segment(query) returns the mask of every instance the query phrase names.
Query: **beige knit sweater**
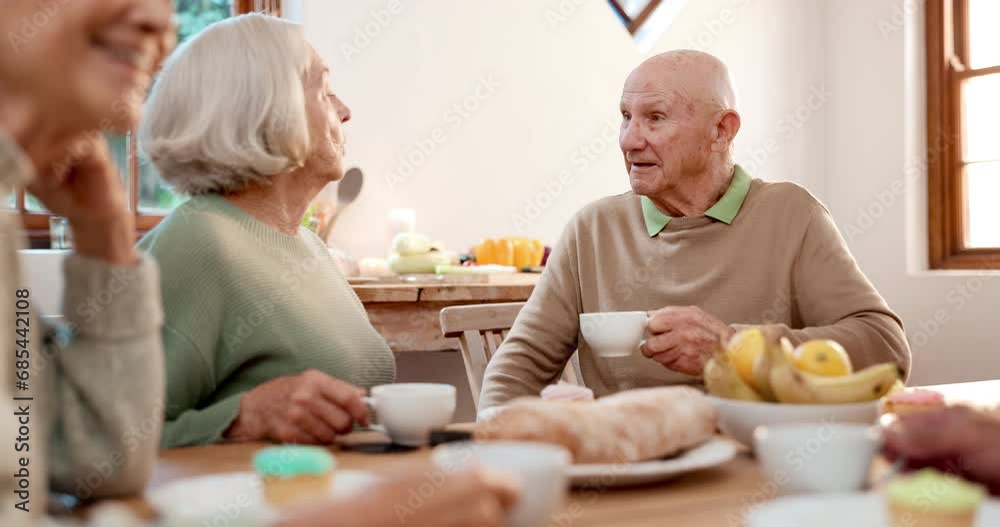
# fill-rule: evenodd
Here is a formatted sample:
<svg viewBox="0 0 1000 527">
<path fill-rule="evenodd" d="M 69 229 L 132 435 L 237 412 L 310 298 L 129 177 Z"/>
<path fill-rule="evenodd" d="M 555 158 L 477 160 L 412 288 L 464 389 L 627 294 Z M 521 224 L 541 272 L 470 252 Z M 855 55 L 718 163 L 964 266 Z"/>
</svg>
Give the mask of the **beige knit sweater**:
<svg viewBox="0 0 1000 527">
<path fill-rule="evenodd" d="M 705 217 L 675 218 L 658 234 L 651 238 L 644 223 L 639 197 L 631 192 L 598 200 L 581 210 L 569 224 L 551 256 L 538 285 L 486 371 L 480 403 L 481 410 L 523 395 L 537 395 L 546 384 L 555 381 L 578 345 L 582 380 L 600 396 L 628 388 L 699 382 L 698 378 L 671 371 L 637 353 L 627 358 L 602 358 L 595 355 L 580 336 L 578 314 L 591 312 L 649 310 L 670 306 L 697 305 L 730 325 L 767 324 L 778 326 L 795 343 L 814 338 L 832 338 L 843 344 L 858 368 L 882 361 L 895 361 L 908 370 L 911 355 L 900 321 L 858 267 L 827 210 L 808 192 L 794 183 L 768 183 L 755 179 L 736 218 L 730 225 Z"/>
<path fill-rule="evenodd" d="M 17 291 L 28 288 L 19 274 L 17 250 L 23 244 L 17 215 L 0 210 L 0 341 L 5 352 L 0 360 L 0 433 L 2 440 L 0 460 L 0 526 L 30 525 L 44 516 L 48 488 L 86 498 L 117 496 L 141 493 L 155 466 L 163 416 L 164 374 L 160 329 L 162 322 L 158 271 L 155 262 L 145 257 L 135 267 L 118 267 L 76 255 L 68 256 L 65 266 L 64 314 L 68 327 L 59 332 L 45 326 L 33 300 L 38 292 L 28 290 L 27 294 L 28 318 L 28 391 L 15 388 L 20 335 L 15 330 Z M 25 184 L 32 176 L 32 168 L 16 144 L 0 129 L 0 196 L 6 196 L 15 185 Z M 27 458 L 28 513 L 14 507 L 25 500 L 14 493 L 20 482 L 13 475 L 22 468 L 21 457 Z M 27 441 L 18 441 L 22 417 L 30 430 Z M 17 444 L 28 445 L 27 450 L 15 450 Z M 32 400 L 16 400 L 12 398 L 29 396 Z"/>
</svg>

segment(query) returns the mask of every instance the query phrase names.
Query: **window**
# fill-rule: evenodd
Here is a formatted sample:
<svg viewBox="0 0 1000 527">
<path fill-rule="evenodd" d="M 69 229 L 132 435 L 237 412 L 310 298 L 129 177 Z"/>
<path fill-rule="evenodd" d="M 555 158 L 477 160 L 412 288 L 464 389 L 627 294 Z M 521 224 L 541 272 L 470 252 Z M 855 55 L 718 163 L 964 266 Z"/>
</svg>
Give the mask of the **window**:
<svg viewBox="0 0 1000 527">
<path fill-rule="evenodd" d="M 107 136 L 112 158 L 122 175 L 124 185 L 130 197 L 130 207 L 136 215 L 136 226 L 140 234 L 154 227 L 170 210 L 183 201 L 181 197 L 171 192 L 159 176 L 153 164 L 139 151 L 134 133 Z M 280 0 L 177 0 L 176 5 L 178 24 L 178 42 L 185 40 L 211 24 L 235 13 L 264 12 L 280 16 Z M 20 211 L 25 227 L 33 241 L 46 239 L 48 235 L 49 215 L 38 201 L 28 193 L 21 190 L 7 197 L 6 206 Z"/>
<path fill-rule="evenodd" d="M 931 268 L 1000 269 L 1000 208 L 994 202 L 1000 194 L 1000 145 L 993 127 L 1000 118 L 1000 32 L 996 32 L 995 21 L 1000 19 L 1000 3 L 995 0 L 931 0 L 926 3 L 927 101 L 929 255 Z"/>
</svg>

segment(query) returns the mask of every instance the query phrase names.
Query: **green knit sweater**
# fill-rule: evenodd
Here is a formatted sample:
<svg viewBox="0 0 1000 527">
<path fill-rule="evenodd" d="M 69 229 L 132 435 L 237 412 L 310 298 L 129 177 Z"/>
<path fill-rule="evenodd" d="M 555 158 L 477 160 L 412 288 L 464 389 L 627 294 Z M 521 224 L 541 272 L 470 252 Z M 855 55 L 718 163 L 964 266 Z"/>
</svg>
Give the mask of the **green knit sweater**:
<svg viewBox="0 0 1000 527">
<path fill-rule="evenodd" d="M 161 443 L 164 448 L 217 442 L 238 413 L 241 394 L 272 379 L 315 369 L 364 388 L 394 381 L 395 361 L 385 341 L 372 326 L 360 301 L 336 266 L 319 237 L 303 228 L 297 236 L 288 236 L 263 223 L 218 195 L 196 196 L 178 208 L 138 243 L 140 248 L 149 252 L 160 263 L 165 319 L 163 334 L 167 374 L 166 420 Z"/>
</svg>

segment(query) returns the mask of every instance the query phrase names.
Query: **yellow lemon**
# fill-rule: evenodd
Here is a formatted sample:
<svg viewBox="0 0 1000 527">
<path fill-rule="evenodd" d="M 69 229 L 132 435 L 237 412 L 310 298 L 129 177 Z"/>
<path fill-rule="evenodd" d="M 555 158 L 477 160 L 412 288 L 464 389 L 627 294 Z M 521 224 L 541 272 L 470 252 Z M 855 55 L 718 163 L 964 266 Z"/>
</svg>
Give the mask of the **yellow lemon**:
<svg viewBox="0 0 1000 527">
<path fill-rule="evenodd" d="M 757 357 L 764 353 L 765 344 L 763 334 L 759 328 L 754 327 L 745 329 L 733 335 L 727 345 L 727 349 L 730 360 L 741 377 L 748 383 L 752 382 L 753 376 L 753 365 Z"/>
<path fill-rule="evenodd" d="M 845 349 L 838 342 L 831 340 L 810 340 L 799 345 L 793 352 L 793 360 L 795 365 L 799 370 L 819 375 L 830 376 L 844 376 L 852 374 L 852 365 Z"/>
</svg>

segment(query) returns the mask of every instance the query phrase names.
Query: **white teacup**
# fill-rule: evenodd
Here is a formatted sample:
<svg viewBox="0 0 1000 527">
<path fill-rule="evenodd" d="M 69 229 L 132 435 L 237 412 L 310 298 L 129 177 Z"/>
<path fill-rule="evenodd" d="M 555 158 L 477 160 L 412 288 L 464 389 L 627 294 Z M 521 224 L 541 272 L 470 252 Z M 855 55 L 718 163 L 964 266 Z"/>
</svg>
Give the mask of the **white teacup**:
<svg viewBox="0 0 1000 527">
<path fill-rule="evenodd" d="M 632 355 L 638 348 L 644 337 L 648 320 L 648 314 L 644 311 L 630 311 L 626 312 L 612 312 L 584 313 L 579 315 L 580 328 L 584 339 L 592 351 L 597 355 L 603 357 L 624 357 Z"/>
<path fill-rule="evenodd" d="M 503 471 L 513 476 L 521 485 L 520 499 L 507 518 L 507 527 L 539 527 L 552 524 L 552 518 L 563 509 L 569 485 L 568 472 L 571 457 L 567 450 L 557 445 L 529 442 L 503 441 L 449 443 L 438 447 L 433 451 L 433 459 L 436 465 L 449 474 L 464 469 L 473 463 Z"/>
<path fill-rule="evenodd" d="M 764 477 L 775 484 L 779 494 L 843 492 L 859 490 L 866 486 L 873 457 L 881 445 L 880 429 L 875 426 L 852 424 L 837 424 L 832 422 L 823 424 L 793 424 L 758 427 L 754 432 L 755 453 L 762 467 Z"/>
<path fill-rule="evenodd" d="M 407 446 L 422 446 L 429 442 L 431 432 L 445 427 L 452 421 L 456 406 L 456 389 L 453 385 L 426 383 L 401 383 L 377 386 L 371 389 L 371 396 L 364 399 L 374 412 L 373 420 L 384 427 L 386 432 L 395 443 Z"/>
</svg>

